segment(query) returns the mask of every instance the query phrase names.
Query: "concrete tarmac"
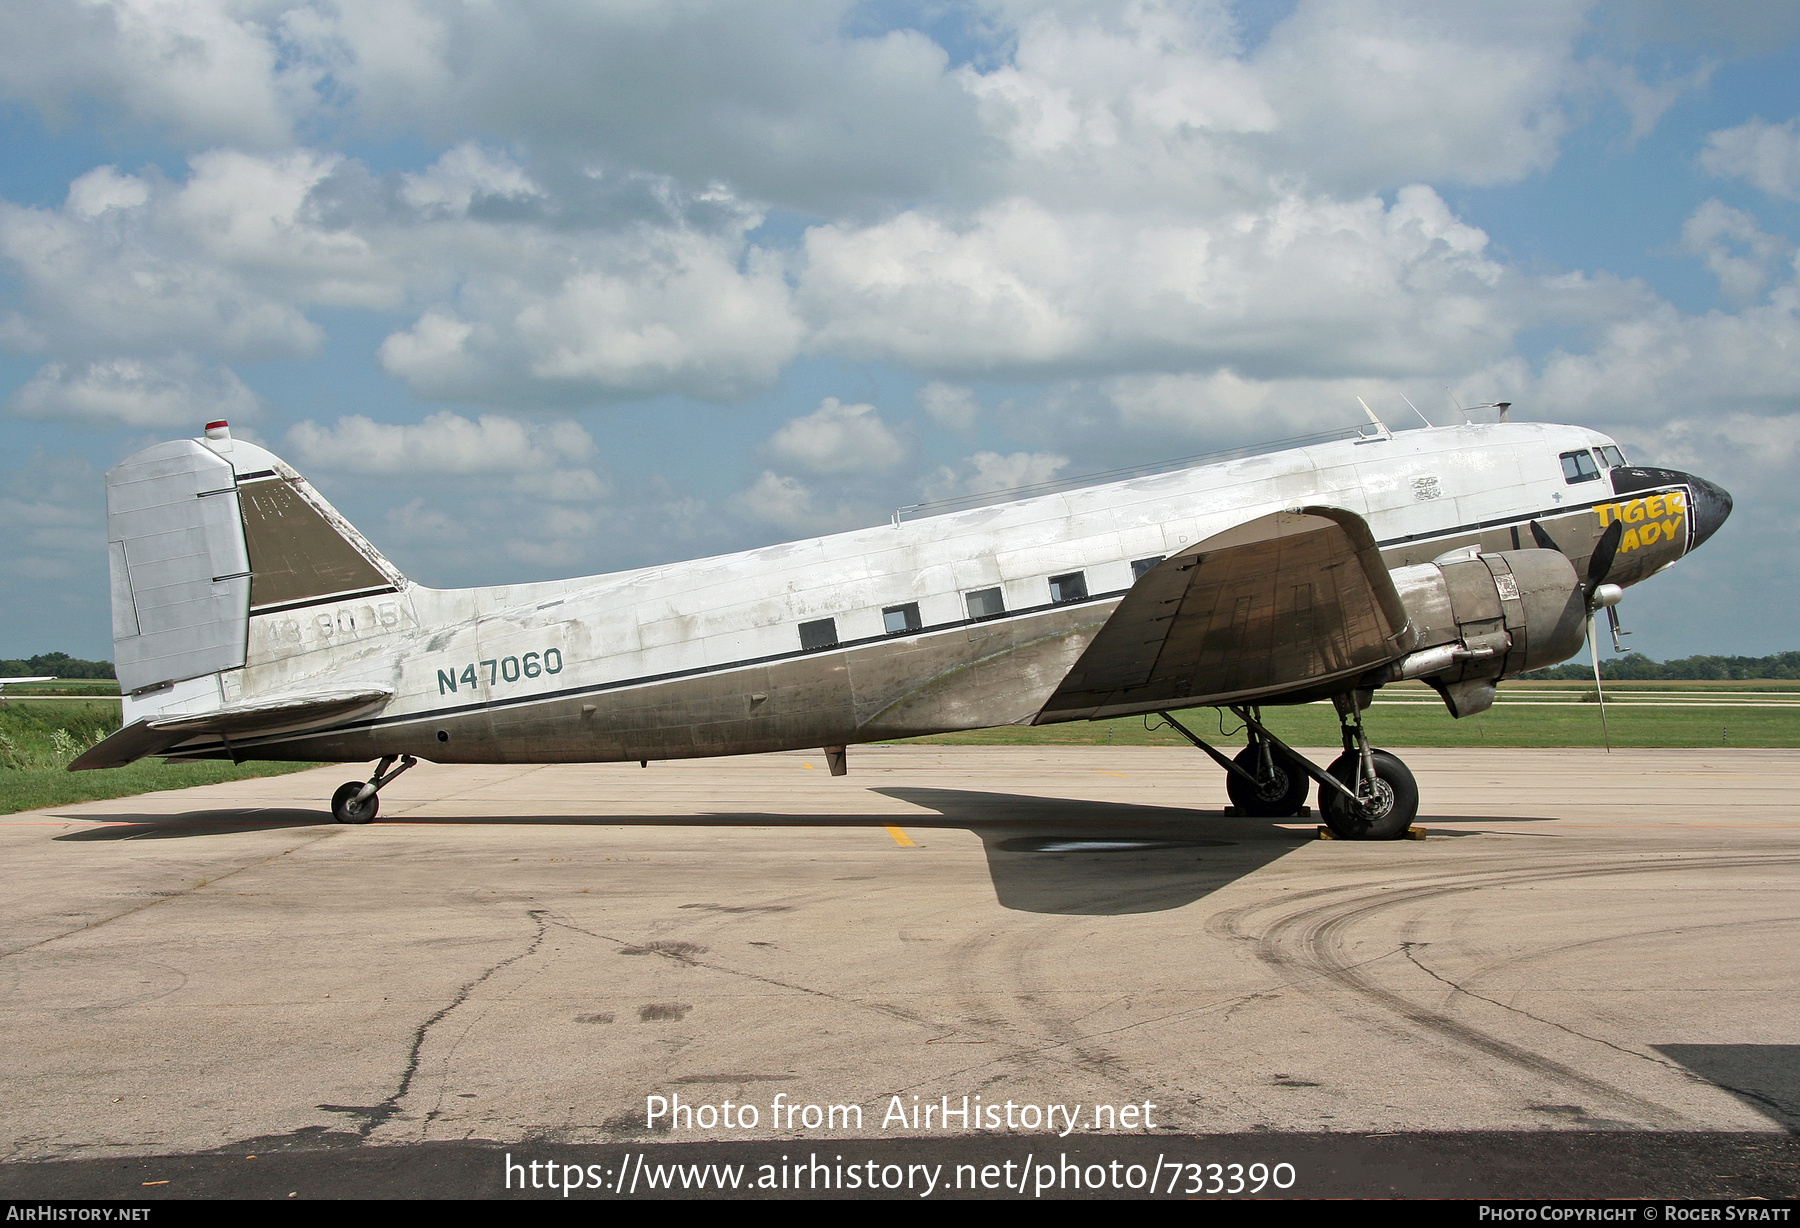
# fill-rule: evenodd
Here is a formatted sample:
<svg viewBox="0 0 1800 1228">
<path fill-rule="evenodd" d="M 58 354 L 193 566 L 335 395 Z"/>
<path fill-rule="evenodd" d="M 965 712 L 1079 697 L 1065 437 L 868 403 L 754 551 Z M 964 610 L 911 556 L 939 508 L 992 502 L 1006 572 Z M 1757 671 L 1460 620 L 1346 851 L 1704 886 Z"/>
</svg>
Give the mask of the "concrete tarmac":
<svg viewBox="0 0 1800 1228">
<path fill-rule="evenodd" d="M 848 777 L 830 778 L 823 755 L 791 754 L 649 765 L 417 767 L 383 792 L 379 821 L 359 828 L 330 821 L 330 792 L 367 768 L 336 768 L 0 817 L 0 1006 L 5 1018 L 0 1194 L 72 1189 L 55 1162 L 496 1141 L 513 1148 L 713 1141 L 957 1140 L 961 1121 L 923 1117 L 925 1105 L 1013 1107 L 988 1142 L 1060 1134 L 1093 1150 L 1110 1133 L 1162 1136 L 1612 1132 L 1782 1140 L 1800 1124 L 1800 1012 L 1794 1009 L 1800 915 L 1800 823 L 1792 750 L 1416 750 L 1400 752 L 1420 779 L 1425 840 L 1367 843 L 1316 840 L 1316 822 L 1224 818 L 1223 776 L 1194 751 L 1140 747 L 948 747 L 852 747 Z M 756 1109 L 755 1126 L 720 1121 L 724 1103 Z M 697 1116 L 646 1120 L 677 1098 Z"/>
</svg>

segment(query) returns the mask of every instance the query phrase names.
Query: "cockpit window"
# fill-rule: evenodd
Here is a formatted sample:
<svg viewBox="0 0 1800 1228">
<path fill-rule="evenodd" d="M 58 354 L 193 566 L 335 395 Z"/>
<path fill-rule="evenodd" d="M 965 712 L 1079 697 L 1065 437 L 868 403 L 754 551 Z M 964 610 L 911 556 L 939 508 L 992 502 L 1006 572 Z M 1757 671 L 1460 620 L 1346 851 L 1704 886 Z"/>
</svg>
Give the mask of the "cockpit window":
<svg viewBox="0 0 1800 1228">
<path fill-rule="evenodd" d="M 1598 452 L 1607 469 L 1624 467 L 1626 462 L 1619 447 L 1610 445 L 1599 447 Z"/>
<path fill-rule="evenodd" d="M 1567 483 L 1574 484 L 1598 479 L 1601 475 L 1591 452 L 1584 450 L 1563 453 L 1560 457 Z"/>
</svg>

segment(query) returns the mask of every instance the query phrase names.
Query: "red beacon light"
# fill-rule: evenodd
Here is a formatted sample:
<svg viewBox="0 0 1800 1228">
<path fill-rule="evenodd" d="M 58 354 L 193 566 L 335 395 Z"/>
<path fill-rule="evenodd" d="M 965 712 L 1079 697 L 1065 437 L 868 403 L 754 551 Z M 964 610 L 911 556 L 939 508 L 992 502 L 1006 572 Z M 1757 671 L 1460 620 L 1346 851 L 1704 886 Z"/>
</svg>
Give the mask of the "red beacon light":
<svg viewBox="0 0 1800 1228">
<path fill-rule="evenodd" d="M 206 423 L 204 431 L 205 438 L 212 440 L 227 440 L 231 439 L 228 422 L 223 420 Z"/>
</svg>

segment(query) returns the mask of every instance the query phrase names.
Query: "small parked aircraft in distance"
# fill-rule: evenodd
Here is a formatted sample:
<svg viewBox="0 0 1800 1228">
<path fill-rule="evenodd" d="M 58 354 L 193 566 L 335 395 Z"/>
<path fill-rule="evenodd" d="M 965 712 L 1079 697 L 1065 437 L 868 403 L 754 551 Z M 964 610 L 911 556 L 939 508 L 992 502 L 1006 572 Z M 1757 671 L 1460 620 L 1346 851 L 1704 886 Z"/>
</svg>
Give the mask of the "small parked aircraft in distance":
<svg viewBox="0 0 1800 1228">
<path fill-rule="evenodd" d="M 408 580 L 285 462 L 212 422 L 201 438 L 165 442 L 135 454 L 106 474 L 112 605 L 124 727 L 77 758 L 71 770 L 119 766 L 141 757 L 380 761 L 371 776 L 336 791 L 333 816 L 355 824 L 375 818 L 379 791 L 420 758 L 453 763 L 628 762 L 822 747 L 836 775 L 851 744 L 939 732 L 1159 713 L 1227 771 L 1228 794 L 1244 814 L 1297 816 L 1315 782 L 1323 820 L 1344 838 L 1398 838 L 1417 814 L 1418 789 L 1401 760 L 1370 745 L 1362 714 L 1377 687 L 1423 678 L 1457 718 L 1486 709 L 1500 680 L 1570 658 L 1592 634 L 1594 614 L 1707 540 L 1728 517 L 1732 500 L 1720 487 L 1683 472 L 1629 465 L 1612 439 L 1581 427 L 1513 422 L 1501 404 L 1498 421 L 1393 432 L 1378 420 L 1343 437 L 1065 489 L 1033 487 L 976 507 L 902 509 L 891 524 L 697 560 L 569 580 L 439 591 Z M 1342 722 L 1342 756 L 1321 768 L 1268 731 L 1263 707 L 1331 699 Z M 1230 758 L 1167 715 L 1194 706 L 1228 707 L 1247 728 L 1247 746 Z"/>
<path fill-rule="evenodd" d="M 39 683 L 59 680 L 55 676 L 9 676 L 0 678 L 0 692 L 8 685 Z"/>
</svg>

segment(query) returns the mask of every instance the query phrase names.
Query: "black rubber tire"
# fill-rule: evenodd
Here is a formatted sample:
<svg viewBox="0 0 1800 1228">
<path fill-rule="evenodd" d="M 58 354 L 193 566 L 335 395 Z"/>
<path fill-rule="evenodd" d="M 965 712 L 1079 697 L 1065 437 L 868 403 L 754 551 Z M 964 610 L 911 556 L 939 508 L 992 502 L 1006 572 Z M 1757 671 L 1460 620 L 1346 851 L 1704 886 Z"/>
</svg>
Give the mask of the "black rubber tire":
<svg viewBox="0 0 1800 1228">
<path fill-rule="evenodd" d="M 1304 806 L 1312 779 L 1280 748 L 1271 745 L 1270 749 L 1275 776 L 1266 787 L 1258 788 L 1233 773 L 1227 773 L 1226 785 L 1229 798 L 1241 815 L 1264 818 L 1283 818 L 1297 816 Z M 1234 758 L 1235 763 L 1253 774 L 1258 771 L 1260 754 L 1255 747 L 1247 747 Z"/>
<path fill-rule="evenodd" d="M 1418 788 L 1413 775 L 1404 763 L 1388 751 L 1374 749 L 1371 756 L 1377 779 L 1384 793 L 1383 804 L 1371 813 L 1359 813 L 1349 800 L 1335 790 L 1320 787 L 1319 810 L 1326 824 L 1339 838 L 1369 840 L 1400 839 L 1411 826 L 1418 810 Z M 1327 769 L 1332 776 L 1354 789 L 1358 773 L 1358 757 L 1353 753 L 1346 753 L 1335 760 Z"/>
<path fill-rule="evenodd" d="M 342 785 L 334 794 L 331 807 L 333 816 L 337 822 L 352 824 L 366 824 L 375 820 L 379 807 L 379 794 L 373 794 L 358 804 L 355 800 L 366 784 L 361 781 L 350 781 Z"/>
</svg>

